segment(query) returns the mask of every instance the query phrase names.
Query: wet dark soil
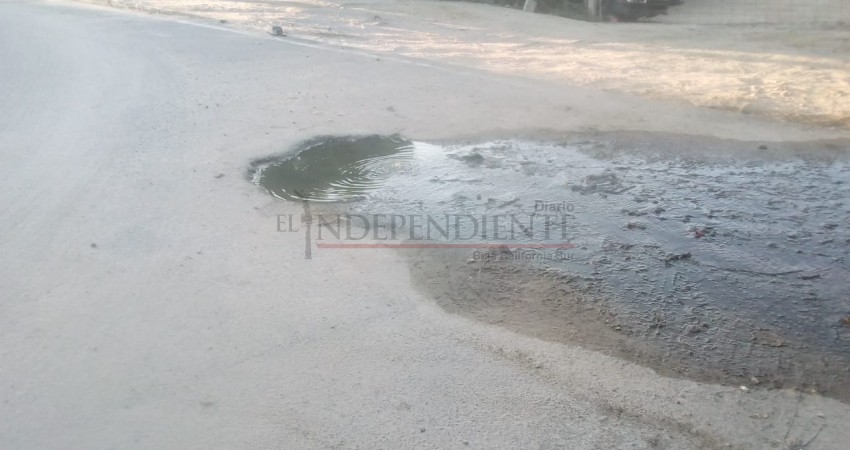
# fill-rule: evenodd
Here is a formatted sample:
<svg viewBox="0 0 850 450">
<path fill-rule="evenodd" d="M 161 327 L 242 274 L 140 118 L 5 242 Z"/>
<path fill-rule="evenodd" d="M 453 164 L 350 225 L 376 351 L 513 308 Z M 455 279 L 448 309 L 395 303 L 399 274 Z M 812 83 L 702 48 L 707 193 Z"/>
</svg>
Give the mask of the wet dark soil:
<svg viewBox="0 0 850 450">
<path fill-rule="evenodd" d="M 477 225 L 460 233 L 491 248 L 479 250 L 438 248 L 405 250 L 415 282 L 447 310 L 547 340 L 579 344 L 652 367 L 660 373 L 752 388 L 790 387 L 850 401 L 850 262 L 850 143 L 841 141 L 796 143 L 741 142 L 700 137 L 635 133 L 589 133 L 558 142 L 507 141 L 443 145 L 414 142 L 405 148 L 411 158 L 382 168 L 380 180 L 344 207 L 349 213 L 430 217 L 459 216 L 478 218 Z M 516 220 L 527 233 L 482 233 L 478 225 L 493 222 L 503 216 L 502 224 Z M 530 248 L 529 244 L 567 243 L 576 246 L 568 251 Z M 540 216 L 556 217 L 551 235 L 538 227 Z M 319 199 L 335 198 L 320 189 Z M 282 191 L 270 190 L 282 198 L 292 198 Z M 454 242 L 443 235 L 439 243 Z"/>
<path fill-rule="evenodd" d="M 424 164 L 407 186 L 441 184 L 441 191 L 424 200 L 423 210 L 446 209 L 456 212 L 525 214 L 540 204 L 570 204 L 568 237 L 576 246 L 566 258 L 518 248 L 506 241 L 507 252 L 454 254 L 435 250 L 412 258 L 414 278 L 447 310 L 548 340 L 575 343 L 650 366 L 663 374 L 755 388 L 790 387 L 850 401 L 850 329 L 842 321 L 850 311 L 850 167 L 847 143 L 762 144 L 680 136 L 659 136 L 633 133 L 586 136 L 558 144 L 505 142 L 449 147 L 442 151 L 444 163 Z M 404 208 L 408 195 L 402 195 L 396 206 Z M 399 197 L 380 196 L 384 205 Z"/>
<path fill-rule="evenodd" d="M 542 267 L 534 262 L 510 259 L 475 260 L 468 254 L 449 255 L 444 252 L 421 252 L 409 255 L 415 282 L 448 311 L 549 341 L 575 344 L 650 367 L 665 376 L 684 377 L 712 383 L 746 386 L 750 389 L 769 388 L 792 388 L 833 397 L 846 401 L 850 400 L 847 382 L 847 355 L 825 353 L 784 330 L 758 320 L 723 311 L 690 311 L 681 317 L 662 308 L 636 312 L 623 302 L 629 301 L 609 285 L 604 277 L 586 277 Z"/>
</svg>

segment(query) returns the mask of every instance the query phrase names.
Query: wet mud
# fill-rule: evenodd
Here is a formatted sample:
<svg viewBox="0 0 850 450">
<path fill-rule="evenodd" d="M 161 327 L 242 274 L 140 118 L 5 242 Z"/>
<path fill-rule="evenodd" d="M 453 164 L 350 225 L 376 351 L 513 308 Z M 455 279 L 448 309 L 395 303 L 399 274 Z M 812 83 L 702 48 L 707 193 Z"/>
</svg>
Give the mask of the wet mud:
<svg viewBox="0 0 850 450">
<path fill-rule="evenodd" d="M 389 171 L 378 186 L 345 209 L 353 213 L 438 216 L 461 215 L 478 219 L 465 225 L 469 242 L 497 243 L 500 247 L 476 250 L 435 248 L 404 250 L 416 283 L 447 310 L 548 340 L 574 343 L 646 365 L 663 374 L 758 388 L 790 387 L 850 401 L 850 264 L 850 146 L 847 142 L 757 143 L 637 132 L 580 135 L 563 142 L 502 141 L 444 145 L 413 142 L 411 159 Z M 498 223 L 486 233 L 480 229 L 497 216 L 522 224 L 520 232 L 498 232 Z M 573 249 L 534 248 L 528 244 L 569 242 Z M 540 216 L 555 217 L 541 228 Z"/>
</svg>

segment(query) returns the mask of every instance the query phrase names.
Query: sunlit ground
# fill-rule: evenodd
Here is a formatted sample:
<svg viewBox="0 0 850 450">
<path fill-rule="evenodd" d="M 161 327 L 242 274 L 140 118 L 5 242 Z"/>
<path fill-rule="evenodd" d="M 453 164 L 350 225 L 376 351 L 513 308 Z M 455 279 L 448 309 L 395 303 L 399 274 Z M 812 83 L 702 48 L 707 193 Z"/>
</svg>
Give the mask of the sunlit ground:
<svg viewBox="0 0 850 450">
<path fill-rule="evenodd" d="M 260 31 L 270 31 L 272 26 L 281 26 L 288 36 L 378 52 L 384 52 L 500 73 L 618 91 L 799 122 L 850 128 L 850 28 L 839 24 L 777 25 L 688 25 L 668 23 L 677 21 L 676 13 L 655 23 L 617 24 L 595 24 L 483 5 L 424 1 L 337 3 L 318 0 L 297 1 L 161 0 L 112 0 L 112 4 L 146 9 L 186 13 Z M 765 19 L 777 19 L 778 13 L 765 12 Z"/>
</svg>

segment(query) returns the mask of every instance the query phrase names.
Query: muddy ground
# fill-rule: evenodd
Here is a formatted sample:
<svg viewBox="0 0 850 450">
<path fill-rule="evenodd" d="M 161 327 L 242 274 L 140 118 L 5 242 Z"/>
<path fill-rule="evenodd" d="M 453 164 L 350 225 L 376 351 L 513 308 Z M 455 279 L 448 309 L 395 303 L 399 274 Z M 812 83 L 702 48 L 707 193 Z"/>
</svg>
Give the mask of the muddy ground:
<svg viewBox="0 0 850 450">
<path fill-rule="evenodd" d="M 487 242 L 490 249 L 422 248 L 402 250 L 418 286 L 447 311 L 551 341 L 572 343 L 649 366 L 661 374 L 756 389 L 788 387 L 850 401 L 850 328 L 847 323 L 850 238 L 850 164 L 847 140 L 794 143 L 748 142 L 679 135 L 624 132 L 583 134 L 561 141 L 501 141 L 439 145 L 414 142 L 412 153 L 378 170 L 380 181 L 357 178 L 336 182 L 336 189 L 363 182 L 374 191 L 364 197 L 361 189 L 341 210 L 349 213 L 433 217 L 476 217 L 480 226 L 457 221 L 457 232 L 411 240 L 405 223 L 394 228 L 395 240 L 419 245 Z M 554 217 L 548 234 L 539 221 L 529 221 L 533 213 Z M 338 213 L 340 204 L 321 204 L 315 213 Z M 526 228 L 509 231 L 510 217 Z M 498 231 L 492 219 L 506 217 Z M 528 248 L 541 242 L 553 248 Z M 363 233 L 366 242 L 378 236 Z"/>
<path fill-rule="evenodd" d="M 774 323 L 753 318 L 744 318 L 708 307 L 709 311 L 689 309 L 682 314 L 662 309 L 635 313 L 622 303 L 632 300 L 618 296 L 602 278 L 587 278 L 544 268 L 525 261 L 502 260 L 458 263 L 470 254 L 455 254 L 449 259 L 445 253 L 432 254 L 424 258 L 420 254 L 413 258 L 412 268 L 418 282 L 445 310 L 549 341 L 576 344 L 650 367 L 662 375 L 683 377 L 729 385 L 745 386 L 749 389 L 790 387 L 817 393 L 847 401 L 850 397 L 847 380 L 848 355 L 837 352 L 824 352 L 795 337 L 793 332 L 777 328 Z M 684 306 L 685 300 L 670 301 Z M 840 341 L 848 341 L 845 332 Z"/>
<path fill-rule="evenodd" d="M 847 325 L 850 237 L 848 233 L 850 166 L 841 151 L 848 148 L 846 142 L 767 144 L 633 133 L 581 137 L 562 146 L 580 148 L 587 161 L 548 160 L 545 171 L 552 172 L 553 166 L 592 168 L 590 175 L 576 177 L 556 199 L 574 204 L 571 236 L 579 247 L 557 259 L 549 250 L 528 251 L 509 248 L 476 253 L 435 250 L 411 258 L 413 276 L 447 310 L 548 340 L 574 343 L 650 366 L 662 374 L 751 387 L 792 387 L 846 400 L 850 399 L 850 329 Z M 524 196 L 510 206 L 531 208 L 531 200 Z M 538 175 L 523 164 L 529 184 Z M 477 169 L 498 179 L 494 169 Z M 551 189 L 541 189 L 542 196 L 551 195 Z"/>
<path fill-rule="evenodd" d="M 0 378 L 0 449 L 134 448 L 672 448 L 774 448 L 841 449 L 850 441 L 850 405 L 833 399 L 784 390 L 749 390 L 659 376 L 649 369 L 597 352 L 534 338 L 443 311 L 412 285 L 408 265 L 396 252 L 323 250 L 304 260 L 304 234 L 277 232 L 277 215 L 300 212 L 298 206 L 272 197 L 244 179 L 248 161 L 289 150 L 300 141 L 325 134 L 397 133 L 426 142 L 452 139 L 390 172 L 383 186 L 352 207 L 367 210 L 427 211 L 527 210 L 536 198 L 571 200 L 582 223 L 611 225 L 583 229 L 570 271 L 583 276 L 593 268 L 583 258 L 603 248 L 597 235 L 637 241 L 643 230 L 622 228 L 627 220 L 656 220 L 650 215 L 624 219 L 637 187 L 616 195 L 648 171 L 604 175 L 609 162 L 587 156 L 597 137 L 587 136 L 588 144 L 560 146 L 562 137 L 539 133 L 541 129 L 566 134 L 595 127 L 683 132 L 741 139 L 812 140 L 841 133 L 627 96 L 426 64 L 422 62 L 238 32 L 176 18 L 169 19 L 50 1 L 0 2 L 0 52 L 9 63 L 0 73 L 0 119 L 2 231 L 0 339 L 4 342 Z M 523 138 L 533 145 L 489 149 L 476 143 Z M 692 252 L 694 261 L 704 261 L 710 246 Z M 478 157 L 467 146 L 482 146 Z"/>
</svg>

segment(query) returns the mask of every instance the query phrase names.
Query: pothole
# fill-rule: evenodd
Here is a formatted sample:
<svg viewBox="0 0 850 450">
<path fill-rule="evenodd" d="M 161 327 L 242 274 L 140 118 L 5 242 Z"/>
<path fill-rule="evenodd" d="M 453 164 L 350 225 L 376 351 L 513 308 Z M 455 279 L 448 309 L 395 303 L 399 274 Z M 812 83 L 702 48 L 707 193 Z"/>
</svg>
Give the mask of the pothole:
<svg viewBox="0 0 850 450">
<path fill-rule="evenodd" d="M 449 311 L 548 340 L 576 343 L 648 365 L 661 373 L 736 385 L 801 388 L 845 400 L 850 398 L 846 281 L 850 275 L 850 229 L 846 226 L 850 209 L 850 161 L 823 143 L 772 144 L 767 152 L 754 143 L 666 135 L 598 133 L 564 142 L 506 141 L 453 144 L 413 142 L 397 136 L 376 136 L 317 138 L 298 147 L 290 155 L 254 162 L 253 180 L 281 199 L 349 203 L 314 209 L 309 214 L 345 214 L 361 218 L 345 222 L 372 232 L 338 237 L 340 246 L 320 249 L 328 252 L 348 248 L 407 248 L 414 281 Z M 571 245 L 569 251 L 537 245 Z M 379 236 L 389 222 L 393 231 Z M 324 221 L 311 221 L 314 230 Z"/>
<path fill-rule="evenodd" d="M 400 170 L 413 156 L 413 142 L 397 135 L 388 136 L 373 135 L 365 136 L 323 137 L 314 139 L 302 144 L 291 154 L 278 158 L 268 158 L 252 163 L 252 180 L 269 191 L 273 196 L 288 200 L 309 200 L 319 202 L 348 202 L 362 199 L 368 192 L 380 187 L 391 174 Z"/>
</svg>

